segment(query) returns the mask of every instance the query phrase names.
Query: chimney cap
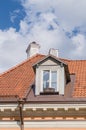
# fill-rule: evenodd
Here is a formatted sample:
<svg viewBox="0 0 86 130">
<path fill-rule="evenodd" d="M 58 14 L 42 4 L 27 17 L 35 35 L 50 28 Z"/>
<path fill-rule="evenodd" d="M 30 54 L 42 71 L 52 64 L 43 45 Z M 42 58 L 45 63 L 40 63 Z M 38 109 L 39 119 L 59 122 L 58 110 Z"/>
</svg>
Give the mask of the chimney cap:
<svg viewBox="0 0 86 130">
<path fill-rule="evenodd" d="M 30 57 L 38 53 L 39 53 L 39 51 L 40 45 L 34 41 L 30 43 L 26 50 L 27 56 L 28 57 Z"/>
<path fill-rule="evenodd" d="M 49 50 L 49 54 L 54 56 L 58 57 L 58 49 L 50 48 Z"/>
<path fill-rule="evenodd" d="M 36 45 L 39 49 L 40 47 L 40 45 L 34 41 L 30 43 L 26 50 L 26 54 L 27 53 L 31 46 L 32 45 Z"/>
</svg>

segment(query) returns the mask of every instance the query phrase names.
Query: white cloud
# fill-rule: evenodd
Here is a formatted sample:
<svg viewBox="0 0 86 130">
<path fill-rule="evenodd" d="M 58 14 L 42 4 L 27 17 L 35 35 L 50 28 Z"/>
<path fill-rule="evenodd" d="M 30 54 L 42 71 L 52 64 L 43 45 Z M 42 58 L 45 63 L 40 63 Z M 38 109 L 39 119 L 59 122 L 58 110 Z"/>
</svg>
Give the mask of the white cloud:
<svg viewBox="0 0 86 130">
<path fill-rule="evenodd" d="M 0 40 L 1 38 L 0 43 L 0 64 L 1 62 L 0 67 L 1 72 L 7 69 L 8 68 L 9 68 L 14 65 L 15 65 L 24 59 L 26 55 L 25 55 L 24 51 L 25 52 L 26 47 L 25 45 L 27 44 L 23 44 L 26 42 L 24 38 L 20 34 L 16 32 L 14 28 L 9 28 L 9 30 L 7 30 L 1 31 L 0 29 Z"/>
<path fill-rule="evenodd" d="M 23 0 L 23 2 L 22 3 L 25 9 L 27 15 L 26 16 L 24 20 L 27 24 L 30 20 L 32 22 L 31 27 L 29 24 L 30 32 L 30 39 L 36 39 L 36 41 L 40 41 L 41 44 L 42 42 L 43 47 L 42 47 L 44 51 L 50 47 L 55 47 L 59 48 L 62 54 L 64 53 L 64 57 L 65 56 L 73 58 L 85 58 L 84 47 L 80 47 L 83 46 L 84 46 L 82 39 L 80 38 L 81 41 L 79 45 L 77 39 L 76 43 L 74 39 L 78 37 L 77 35 L 69 39 L 66 35 L 65 33 L 69 31 L 71 34 L 72 32 L 72 30 L 79 26 L 79 28 L 81 31 L 83 34 L 81 34 L 84 38 L 85 37 L 84 33 L 83 32 L 85 26 L 86 29 L 86 19 L 85 15 L 86 9 L 86 1 L 84 0 L 83 1 L 79 0 L 63 0 L 53 0 L 53 2 L 50 0 Z M 48 27 L 51 26 L 54 28 L 51 30 L 49 30 Z M 45 47 L 46 45 L 46 41 L 47 43 L 47 47 Z M 80 53 L 79 54 L 79 55 L 76 54 Z M 68 52 L 68 54 L 66 53 Z M 68 51 L 67 50 L 68 48 Z"/>
<path fill-rule="evenodd" d="M 27 15 L 29 15 L 28 11 L 29 13 L 29 11 L 34 14 L 37 12 L 41 12 L 40 11 L 43 13 L 45 12 L 46 14 L 46 11 L 52 11 L 50 10 L 54 9 L 54 12 L 58 19 L 58 20 L 61 24 L 64 29 L 65 27 L 65 30 L 70 30 L 74 28 L 76 26 L 80 26 L 86 23 L 86 19 L 85 15 L 86 9 L 86 0 L 63 0 L 65 1 L 61 0 L 53 0 L 53 3 L 52 0 L 23 0 L 23 5 L 26 11 Z M 34 18 L 34 15 L 33 16 Z"/>
<path fill-rule="evenodd" d="M 10 12 L 10 19 L 13 24 L 16 18 L 17 18 L 19 13 L 20 13 L 20 10 L 18 9 L 16 10 L 15 10 L 12 12 Z"/>
<path fill-rule="evenodd" d="M 14 65 L 26 59 L 26 55 L 25 52 L 26 48 L 30 42 L 34 41 L 38 42 L 41 46 L 41 52 L 46 53 L 48 52 L 49 48 L 54 48 L 59 49 L 60 56 L 68 58 L 78 59 L 80 58 L 81 59 L 86 58 L 85 56 L 86 40 L 85 32 L 86 26 L 86 19 L 85 15 L 86 9 L 86 0 L 60 0 L 50 0 L 21 0 L 22 4 L 23 7 L 26 13 L 25 17 L 20 22 L 20 28 L 18 32 L 16 32 L 16 29 L 11 27 L 7 30 L 2 31 L 1 29 L 0 32 L 0 59 L 1 63 L 0 66 L 0 70 L 1 72 Z M 66 35 L 66 31 L 72 34 L 72 30 L 77 27 L 79 27 L 80 31 L 75 35 L 75 34 L 71 37 L 70 38 Z M 15 16 L 14 14 L 11 18 L 12 21 L 15 22 Z M 19 12 L 14 12 L 17 13 Z"/>
<path fill-rule="evenodd" d="M 73 37 L 72 40 L 75 47 L 75 50 L 73 50 L 73 55 L 76 55 L 79 59 L 80 57 L 84 58 L 85 54 L 86 43 L 86 39 L 84 35 L 80 34 L 78 34 L 78 35 Z"/>
<path fill-rule="evenodd" d="M 23 34 L 21 35 L 26 35 L 28 33 L 29 27 L 26 21 L 21 20 L 20 23 L 20 28 L 19 33 Z"/>
</svg>

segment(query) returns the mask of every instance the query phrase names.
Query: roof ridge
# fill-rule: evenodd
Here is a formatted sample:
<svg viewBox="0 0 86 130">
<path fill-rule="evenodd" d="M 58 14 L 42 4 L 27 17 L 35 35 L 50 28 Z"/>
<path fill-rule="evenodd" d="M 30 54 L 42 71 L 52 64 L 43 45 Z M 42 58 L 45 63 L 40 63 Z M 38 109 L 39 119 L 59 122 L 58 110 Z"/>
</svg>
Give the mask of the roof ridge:
<svg viewBox="0 0 86 130">
<path fill-rule="evenodd" d="M 78 60 L 74 59 L 76 60 L 70 60 L 73 61 L 86 61 L 86 60 L 82 59 L 83 60 L 79 59 L 80 60 L 76 59 Z"/>
<path fill-rule="evenodd" d="M 63 60 L 69 61 L 69 62 L 73 60 L 69 59 L 59 57 L 58 59 Z"/>
<path fill-rule="evenodd" d="M 3 75 L 12 71 L 18 67 L 22 65 L 36 57 L 40 55 L 43 56 L 45 56 L 41 54 L 37 54 L 29 58 L 18 64 L 4 72 L 3 71 L 0 75 L 0 77 Z"/>
<path fill-rule="evenodd" d="M 51 57 L 56 60 L 63 63 L 63 64 L 67 65 L 67 63 L 65 61 L 61 60 L 62 59 L 53 55 L 49 54 L 50 55 L 47 55 L 42 59 L 38 61 L 34 64 L 33 65 L 34 67 L 37 63 L 38 64 L 46 59 L 46 58 Z"/>
<path fill-rule="evenodd" d="M 63 60 L 69 62 L 86 62 L 86 60 L 84 60 L 82 59 L 83 60 L 79 59 L 75 60 L 77 59 L 70 59 L 60 58 L 58 59 Z"/>
</svg>

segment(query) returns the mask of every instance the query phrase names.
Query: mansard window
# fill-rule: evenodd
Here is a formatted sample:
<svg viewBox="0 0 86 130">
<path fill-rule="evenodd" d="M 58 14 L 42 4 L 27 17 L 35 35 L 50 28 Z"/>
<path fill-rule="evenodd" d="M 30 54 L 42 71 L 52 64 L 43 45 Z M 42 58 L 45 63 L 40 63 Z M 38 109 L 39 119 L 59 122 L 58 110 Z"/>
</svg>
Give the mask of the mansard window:
<svg viewBox="0 0 86 130">
<path fill-rule="evenodd" d="M 45 70 L 43 70 L 43 88 L 44 90 L 49 89 L 53 89 L 55 91 L 57 88 L 57 71 Z"/>
</svg>

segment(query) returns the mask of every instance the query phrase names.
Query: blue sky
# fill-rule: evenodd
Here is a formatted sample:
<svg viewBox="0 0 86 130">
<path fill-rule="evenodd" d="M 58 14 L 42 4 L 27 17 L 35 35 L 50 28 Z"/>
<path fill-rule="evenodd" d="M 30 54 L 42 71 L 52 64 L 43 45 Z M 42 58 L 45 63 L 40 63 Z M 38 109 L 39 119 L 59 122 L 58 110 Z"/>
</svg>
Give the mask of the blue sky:
<svg viewBox="0 0 86 130">
<path fill-rule="evenodd" d="M 9 29 L 7 28 L 12 27 L 16 28 L 17 32 L 19 29 L 19 23 L 20 19 L 23 19 L 25 14 L 24 13 L 23 7 L 21 5 L 19 1 L 20 0 L 0 0 L 0 29 L 4 30 L 5 29 Z M 11 20 L 11 17 L 14 16 L 14 21 Z"/>
<path fill-rule="evenodd" d="M 40 44 L 41 47 L 40 52 L 46 54 L 47 54 L 50 48 L 54 48 L 59 49 L 59 56 L 62 57 L 72 59 L 86 59 L 86 54 L 85 50 L 86 46 L 86 0 L 57 0 L 53 0 L 53 4 L 51 0 L 0 0 L 0 72 L 2 72 L 12 67 L 26 59 L 26 53 L 25 51 L 30 42 L 35 41 Z"/>
</svg>

